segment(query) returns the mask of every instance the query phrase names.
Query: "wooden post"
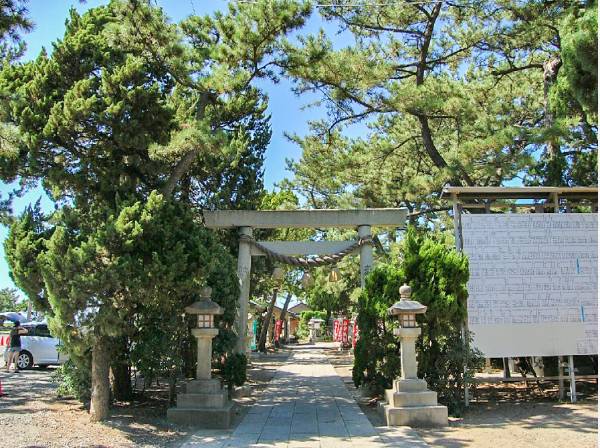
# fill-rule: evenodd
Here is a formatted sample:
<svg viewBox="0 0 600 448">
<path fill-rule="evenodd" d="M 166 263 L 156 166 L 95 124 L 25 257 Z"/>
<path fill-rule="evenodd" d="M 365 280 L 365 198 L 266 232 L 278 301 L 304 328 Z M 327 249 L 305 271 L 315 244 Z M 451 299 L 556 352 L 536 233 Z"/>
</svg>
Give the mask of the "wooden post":
<svg viewBox="0 0 600 448">
<path fill-rule="evenodd" d="M 558 356 L 558 371 L 559 397 L 559 401 L 563 401 L 565 394 L 563 377 L 564 373 L 563 357 L 562 356 Z"/>
<path fill-rule="evenodd" d="M 564 374 L 563 356 L 558 356 L 558 374 L 559 380 L 558 378 L 559 394 L 559 401 L 564 400 L 565 395 L 565 391 L 563 378 Z M 559 198 L 557 193 L 553 193 L 552 198 L 555 205 L 554 210 L 555 214 L 560 212 L 559 202 Z M 566 212 L 569 213 L 571 212 L 571 208 L 569 202 L 566 205 Z"/>
<path fill-rule="evenodd" d="M 537 376 L 545 376 L 545 369 L 543 361 L 543 357 L 530 356 L 532 368 Z M 558 197 L 557 193 L 552 193 L 548 199 L 547 199 L 546 203 L 553 203 L 553 211 L 558 214 L 559 210 L 559 206 Z M 545 209 L 543 204 L 538 204 L 535 208 L 535 213 L 545 213 Z"/>
<path fill-rule="evenodd" d="M 560 203 L 558 193 L 554 192 L 556 193 L 552 193 L 551 197 L 554 205 L 554 213 L 559 213 L 560 211 Z"/>
<path fill-rule="evenodd" d="M 455 238 L 455 246 L 458 252 L 462 252 L 463 248 L 461 213 L 462 211 L 456 194 L 452 194 L 453 208 L 453 214 Z M 463 366 L 464 392 L 464 398 L 465 406 L 469 407 L 469 385 L 466 378 L 467 376 L 467 359 Z M 468 335 L 468 316 L 467 318 L 461 327 L 461 336 L 465 345 L 468 354 L 469 347 L 467 335 Z"/>
<path fill-rule="evenodd" d="M 455 240 L 455 246 L 458 251 L 462 252 L 463 247 L 461 222 L 460 215 L 462 211 L 461 207 L 458 203 L 457 195 L 452 193 L 453 207 L 453 213 Z"/>
<path fill-rule="evenodd" d="M 575 403 L 577 401 L 576 392 L 576 384 L 575 375 L 574 362 L 573 355 L 569 355 L 568 360 L 569 364 L 569 368 L 570 386 L 571 403 Z"/>
<path fill-rule="evenodd" d="M 492 371 L 491 359 L 489 358 L 485 358 L 485 370 L 487 373 L 491 373 Z"/>
<path fill-rule="evenodd" d="M 487 214 L 491 213 L 491 202 L 493 202 L 489 199 L 487 199 L 484 201 L 485 213 Z"/>
<path fill-rule="evenodd" d="M 510 367 L 509 358 L 505 358 L 507 357 L 503 358 L 502 357 L 503 363 L 503 373 L 504 379 L 508 379 L 511 378 L 511 371 Z"/>
<path fill-rule="evenodd" d="M 484 206 L 485 214 L 490 214 L 491 212 L 491 204 L 492 200 L 488 199 L 486 199 L 484 203 Z M 485 358 L 485 367 L 487 372 L 491 372 L 491 359 L 489 358 Z"/>
</svg>

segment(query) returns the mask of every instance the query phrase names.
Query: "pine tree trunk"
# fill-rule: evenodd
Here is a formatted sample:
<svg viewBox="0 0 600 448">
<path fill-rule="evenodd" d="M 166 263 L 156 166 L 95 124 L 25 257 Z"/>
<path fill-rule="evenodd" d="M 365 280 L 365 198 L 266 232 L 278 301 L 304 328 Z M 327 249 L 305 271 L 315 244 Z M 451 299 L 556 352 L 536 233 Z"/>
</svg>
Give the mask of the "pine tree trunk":
<svg viewBox="0 0 600 448">
<path fill-rule="evenodd" d="M 286 317 L 288 308 L 292 297 L 292 293 L 288 293 L 288 294 L 284 303 L 281 314 L 280 315 L 280 320 L 284 321 Z"/>
<path fill-rule="evenodd" d="M 271 318 L 276 300 L 278 291 L 276 288 L 273 293 L 271 301 L 267 310 L 267 313 L 263 321 L 261 332 L 258 345 L 258 351 L 265 351 L 267 332 L 270 325 Z"/>
<path fill-rule="evenodd" d="M 111 364 L 111 388 L 114 399 L 118 401 L 128 401 L 132 398 L 131 370 L 129 360 L 129 354 L 128 341 L 126 335 L 118 339 L 117 346 Z"/>
<path fill-rule="evenodd" d="M 109 416 L 110 394 L 110 383 L 109 378 L 111 345 L 108 338 L 98 337 L 92 351 L 92 388 L 90 408 L 90 421 L 95 422 L 104 420 Z"/>
<path fill-rule="evenodd" d="M 549 128 L 553 126 L 556 121 L 551 109 L 549 96 L 553 85 L 555 84 L 562 62 L 559 56 L 547 61 L 543 65 L 544 91 L 544 125 Z M 546 185 L 554 186 L 558 186 L 562 185 L 562 171 L 561 162 L 559 158 L 560 154 L 560 145 L 556 137 L 550 137 L 546 144 L 546 155 L 548 159 L 547 176 Z"/>
<path fill-rule="evenodd" d="M 171 369 L 169 377 L 169 402 L 170 406 L 174 406 L 176 403 L 176 392 L 177 374 L 177 370 L 175 369 Z"/>
<path fill-rule="evenodd" d="M 280 315 L 280 319 L 284 328 L 284 338 L 287 343 L 288 337 L 288 328 L 287 324 L 286 319 L 287 312 L 290 301 L 291 301 L 292 293 L 288 293 L 282 311 Z"/>
</svg>

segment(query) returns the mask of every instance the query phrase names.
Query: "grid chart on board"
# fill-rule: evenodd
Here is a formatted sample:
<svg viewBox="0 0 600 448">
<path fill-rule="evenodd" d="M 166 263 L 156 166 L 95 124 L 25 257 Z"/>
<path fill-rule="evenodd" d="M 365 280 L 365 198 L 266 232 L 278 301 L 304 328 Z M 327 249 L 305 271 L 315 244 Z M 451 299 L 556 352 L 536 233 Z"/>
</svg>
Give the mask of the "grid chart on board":
<svg viewBox="0 0 600 448">
<path fill-rule="evenodd" d="M 527 335 L 526 328 L 532 328 L 531 336 L 540 339 L 539 345 L 550 336 L 546 332 L 558 328 L 573 328 L 569 349 L 573 353 L 553 353 L 558 354 L 597 354 L 597 344 L 598 249 L 597 233 L 598 227 L 597 214 L 574 214 L 533 214 L 461 215 L 464 254 L 468 254 L 470 269 L 468 312 L 469 329 L 474 333 L 474 342 L 482 347 L 493 346 L 498 350 L 508 352 L 518 350 L 511 338 L 506 338 L 514 347 L 498 349 L 499 341 L 487 341 L 486 338 L 497 337 L 499 332 L 492 333 L 491 329 L 517 330 L 521 336 Z M 546 347 L 543 354 L 547 355 L 552 350 Z"/>
</svg>

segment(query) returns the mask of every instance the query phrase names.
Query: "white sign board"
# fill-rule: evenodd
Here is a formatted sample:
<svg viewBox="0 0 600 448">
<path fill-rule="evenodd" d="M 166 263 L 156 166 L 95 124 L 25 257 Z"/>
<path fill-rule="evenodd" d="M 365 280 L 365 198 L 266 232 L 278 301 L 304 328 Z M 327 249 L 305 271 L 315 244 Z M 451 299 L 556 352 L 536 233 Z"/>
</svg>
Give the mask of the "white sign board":
<svg viewBox="0 0 600 448">
<path fill-rule="evenodd" d="M 598 264 L 598 214 L 569 213 L 565 214 L 502 214 L 462 215 L 463 251 L 468 255 L 470 267 L 468 310 L 469 330 L 474 333 L 474 345 L 488 357 L 543 356 L 597 354 Z"/>
</svg>

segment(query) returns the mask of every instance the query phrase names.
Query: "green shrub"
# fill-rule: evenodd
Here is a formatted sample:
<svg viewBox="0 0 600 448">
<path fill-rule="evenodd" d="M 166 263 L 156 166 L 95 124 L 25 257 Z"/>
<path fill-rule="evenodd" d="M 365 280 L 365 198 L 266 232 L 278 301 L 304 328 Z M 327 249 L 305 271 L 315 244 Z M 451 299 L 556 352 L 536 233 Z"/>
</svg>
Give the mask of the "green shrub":
<svg viewBox="0 0 600 448">
<path fill-rule="evenodd" d="M 420 302 L 428 307 L 426 314 L 416 317 L 423 331 L 416 343 L 418 366 L 418 375 L 427 381 L 429 388 L 437 392 L 440 402 L 448 406 L 450 413 L 457 415 L 461 413 L 463 405 L 462 399 L 465 379 L 472 377 L 476 369 L 482 367 L 483 361 L 480 352 L 473 348 L 467 349 L 461 335 L 461 328 L 466 318 L 467 282 L 469 274 L 467 258 L 458 252 L 448 243 L 445 234 L 419 233 L 413 228 L 409 228 L 403 244 L 403 258 L 397 262 L 378 266 L 367 276 L 365 288 L 360 297 L 357 305 L 360 336 L 355 349 L 355 358 L 353 370 L 353 379 L 356 386 L 363 385 L 378 394 L 391 386 L 392 382 L 400 373 L 399 345 L 392 329 L 399 324 L 387 314 L 387 309 L 399 299 L 398 289 L 404 282 L 412 286 L 412 299 Z M 464 369 L 465 363 L 468 367 L 465 375 Z"/>
<path fill-rule="evenodd" d="M 354 353 L 353 380 L 356 387 L 362 386 L 366 388 L 373 394 L 382 394 L 385 389 L 391 387 L 393 380 L 400 371 L 399 344 L 398 339 L 392 334 L 393 322 L 388 316 L 387 310 L 398 298 L 398 287 L 402 284 L 400 271 L 392 265 L 377 265 L 367 277 L 364 291 L 360 295 L 357 305 L 358 316 L 357 320 L 360 336 L 357 342 Z"/>
<path fill-rule="evenodd" d="M 73 360 L 69 360 L 64 364 L 57 368 L 52 375 L 52 381 L 58 384 L 57 391 L 57 395 L 61 398 L 74 398 L 86 403 L 90 400 L 91 388 L 91 357 L 87 357 L 76 364 Z"/>
<path fill-rule="evenodd" d="M 234 386 L 241 386 L 247 381 L 247 357 L 241 353 L 236 353 L 234 354 L 230 354 L 226 357 L 221 369 L 221 373 L 225 382 L 228 386 L 228 390 L 232 390 Z"/>
</svg>

